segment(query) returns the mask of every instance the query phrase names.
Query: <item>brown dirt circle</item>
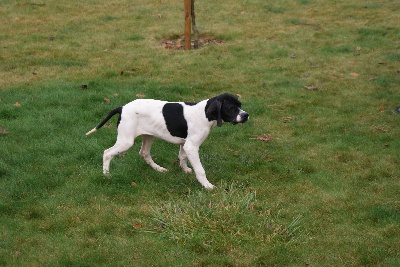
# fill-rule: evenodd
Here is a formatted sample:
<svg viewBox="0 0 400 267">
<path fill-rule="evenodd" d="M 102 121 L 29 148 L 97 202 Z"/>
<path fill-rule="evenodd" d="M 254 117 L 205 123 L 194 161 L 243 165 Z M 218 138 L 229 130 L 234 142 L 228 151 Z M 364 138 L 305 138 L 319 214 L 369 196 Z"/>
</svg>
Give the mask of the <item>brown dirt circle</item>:
<svg viewBox="0 0 400 267">
<path fill-rule="evenodd" d="M 185 46 L 185 43 L 183 38 L 179 38 L 177 39 L 168 39 L 161 42 L 161 46 L 165 48 L 165 49 L 174 50 L 183 50 Z M 220 40 L 209 38 L 199 38 L 198 41 L 198 48 L 200 48 L 204 47 L 208 45 L 221 45 L 224 43 Z M 192 50 L 195 46 L 195 41 L 192 40 L 191 45 Z"/>
</svg>

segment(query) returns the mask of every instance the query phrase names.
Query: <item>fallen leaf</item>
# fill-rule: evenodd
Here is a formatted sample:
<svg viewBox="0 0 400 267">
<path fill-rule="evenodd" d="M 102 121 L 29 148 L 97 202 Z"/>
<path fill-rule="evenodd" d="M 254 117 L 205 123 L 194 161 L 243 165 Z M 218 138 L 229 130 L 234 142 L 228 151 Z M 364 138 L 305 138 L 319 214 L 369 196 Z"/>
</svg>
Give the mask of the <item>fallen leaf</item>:
<svg viewBox="0 0 400 267">
<path fill-rule="evenodd" d="M 354 77 L 358 77 L 360 75 L 357 73 L 353 72 L 349 74 L 351 75 L 350 76 Z"/>
<path fill-rule="evenodd" d="M 290 122 L 294 120 L 294 117 L 288 116 L 284 117 L 282 117 L 281 120 L 285 123 L 286 123 Z"/>
<path fill-rule="evenodd" d="M 269 142 L 273 141 L 273 139 L 271 135 L 269 134 L 265 134 L 258 136 L 255 138 L 250 138 L 252 139 L 261 140 L 259 141 Z"/>
<path fill-rule="evenodd" d="M 385 110 L 385 108 L 384 107 L 381 107 L 380 106 L 379 111 L 384 112 Z"/>
<path fill-rule="evenodd" d="M 141 229 L 142 227 L 142 223 L 133 223 L 134 228 L 137 229 Z"/>
<path fill-rule="evenodd" d="M 315 91 L 319 90 L 319 87 L 312 85 L 308 86 L 303 87 L 311 91 Z"/>
<path fill-rule="evenodd" d="M 14 105 L 14 106 L 19 107 L 21 106 L 20 102 L 16 102 Z"/>
<path fill-rule="evenodd" d="M 136 94 L 136 97 L 141 98 L 142 98 L 146 95 L 142 94 Z"/>
<path fill-rule="evenodd" d="M 0 134 L 9 134 L 9 131 L 7 129 L 0 127 Z"/>
<path fill-rule="evenodd" d="M 384 124 L 385 125 L 373 126 L 373 128 L 374 130 L 380 132 L 384 132 L 384 133 L 388 132 L 387 126 Z"/>
<path fill-rule="evenodd" d="M 113 96 L 118 97 L 120 95 L 118 93 L 114 93 Z"/>
<path fill-rule="evenodd" d="M 106 103 L 110 103 L 111 100 L 108 98 L 104 98 L 104 100 Z"/>
<path fill-rule="evenodd" d="M 132 182 L 131 185 L 132 186 L 134 187 L 138 185 L 134 182 Z"/>
</svg>

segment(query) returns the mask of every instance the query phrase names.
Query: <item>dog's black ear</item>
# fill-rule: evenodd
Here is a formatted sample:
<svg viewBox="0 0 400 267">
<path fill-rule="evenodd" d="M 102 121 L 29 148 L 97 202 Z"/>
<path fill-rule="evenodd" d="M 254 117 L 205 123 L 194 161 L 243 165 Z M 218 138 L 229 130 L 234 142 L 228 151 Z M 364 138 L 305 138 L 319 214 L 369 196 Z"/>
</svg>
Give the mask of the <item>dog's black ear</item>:
<svg viewBox="0 0 400 267">
<path fill-rule="evenodd" d="M 222 126 L 222 122 L 221 113 L 222 104 L 221 101 L 215 101 L 217 102 L 216 106 L 217 104 L 217 126 L 220 127 Z"/>
<path fill-rule="evenodd" d="M 220 127 L 222 126 L 222 122 L 221 113 L 222 102 L 218 100 L 214 100 L 210 105 L 208 108 L 206 113 L 207 117 L 212 119 L 213 120 L 217 120 L 217 126 Z"/>
</svg>

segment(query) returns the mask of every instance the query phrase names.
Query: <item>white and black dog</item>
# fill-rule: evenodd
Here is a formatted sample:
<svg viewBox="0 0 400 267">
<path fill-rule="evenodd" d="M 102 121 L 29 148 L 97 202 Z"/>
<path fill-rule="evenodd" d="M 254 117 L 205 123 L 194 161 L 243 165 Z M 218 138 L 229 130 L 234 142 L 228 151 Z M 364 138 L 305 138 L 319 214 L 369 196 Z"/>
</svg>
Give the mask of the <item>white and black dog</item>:
<svg viewBox="0 0 400 267">
<path fill-rule="evenodd" d="M 200 161 L 199 154 L 199 148 L 209 134 L 212 127 L 216 126 L 222 126 L 223 121 L 235 124 L 246 122 L 249 118 L 249 114 L 241 109 L 241 104 L 236 96 L 227 93 L 212 98 L 195 103 L 183 102 L 171 102 L 149 99 L 137 99 L 121 107 L 112 110 L 100 124 L 86 134 L 87 136 L 100 128 L 115 114 L 120 114 L 118 121 L 118 131 L 117 140 L 114 146 L 104 151 L 103 160 L 103 173 L 108 176 L 110 162 L 114 156 L 129 149 L 134 143 L 134 139 L 138 136 L 142 136 L 142 145 L 139 153 L 150 166 L 160 172 L 164 172 L 168 170 L 156 164 L 152 159 L 150 152 L 151 147 L 155 137 L 180 145 L 179 157 L 180 165 L 186 173 L 191 173 L 192 169 L 187 166 L 187 159 L 189 159 L 196 175 L 197 180 L 207 189 L 213 189 L 214 186 L 207 180 L 205 171 Z"/>
</svg>

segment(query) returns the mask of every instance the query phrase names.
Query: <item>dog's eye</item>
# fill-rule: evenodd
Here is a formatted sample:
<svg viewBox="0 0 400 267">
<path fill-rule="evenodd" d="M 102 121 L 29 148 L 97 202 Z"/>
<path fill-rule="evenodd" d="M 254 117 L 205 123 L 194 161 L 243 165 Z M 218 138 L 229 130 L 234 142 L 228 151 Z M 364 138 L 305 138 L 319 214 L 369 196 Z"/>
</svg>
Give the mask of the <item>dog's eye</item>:
<svg viewBox="0 0 400 267">
<path fill-rule="evenodd" d="M 231 110 L 235 110 L 237 108 L 234 106 L 230 106 L 229 109 Z"/>
</svg>

